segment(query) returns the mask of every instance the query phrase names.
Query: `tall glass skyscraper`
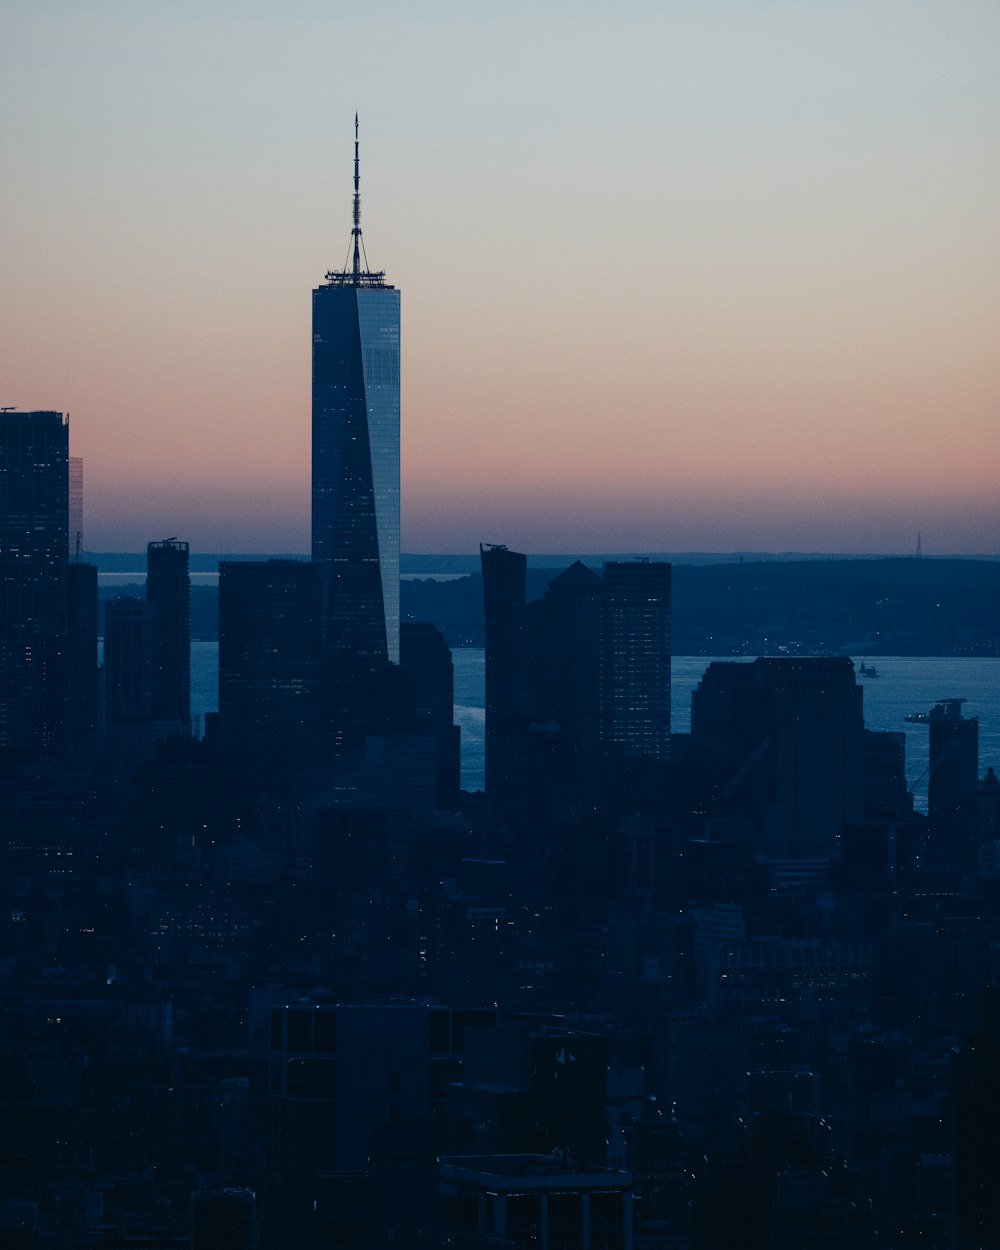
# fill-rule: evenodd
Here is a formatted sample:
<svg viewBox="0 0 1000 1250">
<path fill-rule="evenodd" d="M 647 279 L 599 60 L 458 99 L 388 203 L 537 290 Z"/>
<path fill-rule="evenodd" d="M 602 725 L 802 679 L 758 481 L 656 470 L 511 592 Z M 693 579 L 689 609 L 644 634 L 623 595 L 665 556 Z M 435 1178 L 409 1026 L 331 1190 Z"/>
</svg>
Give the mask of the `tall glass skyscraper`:
<svg viewBox="0 0 1000 1250">
<path fill-rule="evenodd" d="M 358 694 L 371 674 L 389 662 L 399 661 L 400 292 L 386 282 L 384 272 L 369 270 L 361 236 L 357 126 L 356 120 L 352 250 L 344 270 L 327 273 L 325 284 L 313 290 L 312 482 L 312 559 L 322 567 L 324 679 L 328 708 L 357 706 Z"/>
</svg>

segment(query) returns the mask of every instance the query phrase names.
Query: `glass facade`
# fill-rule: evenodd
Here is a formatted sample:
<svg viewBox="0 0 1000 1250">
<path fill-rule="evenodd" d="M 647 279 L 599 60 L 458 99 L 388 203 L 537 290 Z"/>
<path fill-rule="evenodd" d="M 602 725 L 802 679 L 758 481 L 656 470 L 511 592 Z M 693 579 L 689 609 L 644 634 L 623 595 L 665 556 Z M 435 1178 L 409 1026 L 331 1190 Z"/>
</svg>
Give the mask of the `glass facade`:
<svg viewBox="0 0 1000 1250">
<path fill-rule="evenodd" d="M 395 288 L 340 280 L 313 291 L 312 557 L 323 568 L 324 644 L 330 681 L 341 681 L 399 660 L 399 602 L 400 294 Z"/>
</svg>

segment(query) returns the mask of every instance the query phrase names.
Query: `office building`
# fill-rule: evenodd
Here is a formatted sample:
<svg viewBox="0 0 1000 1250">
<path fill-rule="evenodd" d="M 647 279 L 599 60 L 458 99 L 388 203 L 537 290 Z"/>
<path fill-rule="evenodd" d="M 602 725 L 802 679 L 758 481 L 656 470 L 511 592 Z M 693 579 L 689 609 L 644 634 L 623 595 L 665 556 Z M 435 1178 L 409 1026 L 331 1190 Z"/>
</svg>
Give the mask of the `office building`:
<svg viewBox="0 0 1000 1250">
<path fill-rule="evenodd" d="M 457 799 L 460 787 L 460 729 L 454 722 L 454 669 L 451 652 L 443 635 L 437 627 L 428 623 L 407 622 L 401 625 L 400 640 L 400 664 L 412 701 L 412 729 L 415 734 L 432 737 L 436 743 L 437 801 L 441 808 L 452 806 Z"/>
<path fill-rule="evenodd" d="M 106 760 L 116 765 L 132 765 L 149 756 L 152 748 L 151 724 L 146 719 L 146 672 L 145 649 L 146 609 L 144 600 L 136 596 L 117 596 L 106 601 L 104 608 L 103 682 L 104 688 L 104 717 L 103 754 Z"/>
<path fill-rule="evenodd" d="M 63 414 L 51 411 L 23 412 L 0 412 L 0 760 L 11 769 L 60 753 L 68 747 L 68 662 L 66 640 L 68 536 L 68 422 Z"/>
<path fill-rule="evenodd" d="M 67 567 L 67 644 L 69 715 L 69 726 L 72 751 L 77 759 L 86 760 L 91 758 L 96 749 L 99 673 L 98 660 L 98 569 L 94 564 L 72 560 Z"/>
<path fill-rule="evenodd" d="M 604 663 L 602 641 L 602 610 L 603 584 L 601 578 L 578 560 L 551 580 L 543 598 L 527 604 L 527 632 L 534 710 L 541 717 L 558 725 L 569 753 L 580 756 L 586 769 L 599 756 L 602 731 L 602 694 Z"/>
<path fill-rule="evenodd" d="M 563 1247 L 614 1247 L 618 1250 L 631 1250 L 633 1239 L 632 1182 L 631 1173 L 577 1162 L 558 1152 L 553 1155 L 527 1154 L 444 1156 L 439 1159 L 440 1192 L 444 1231 L 459 1244 L 509 1247 L 513 1250 L 553 1250 Z"/>
<path fill-rule="evenodd" d="M 83 502 L 84 469 L 82 457 L 70 456 L 68 474 L 68 537 L 70 558 L 79 560 L 83 547 Z"/>
<path fill-rule="evenodd" d="M 324 694 L 328 719 L 344 743 L 363 734 L 363 708 L 367 679 L 387 663 L 399 661 L 400 292 L 386 282 L 384 271 L 370 271 L 364 252 L 360 220 L 359 162 L 356 118 L 353 219 L 351 261 L 342 271 L 328 272 L 325 284 L 313 290 L 312 451 L 312 559 L 321 567 L 323 587 Z"/>
<path fill-rule="evenodd" d="M 160 724 L 164 730 L 159 736 L 188 735 L 190 731 L 190 603 L 189 544 L 173 538 L 147 544 L 146 618 L 146 711 L 149 719 Z"/>
<path fill-rule="evenodd" d="M 266 1166 L 267 1184 L 262 1207 L 270 1224 L 271 1244 L 293 1246 L 319 1245 L 313 1232 L 331 1177 L 363 1173 L 369 1164 L 372 1133 L 387 1126 L 418 1122 L 427 1127 L 444 1116 L 449 1082 L 459 1074 L 468 1029 L 496 1023 L 496 1010 L 458 1010 L 422 1005 L 311 1005 L 300 1000 L 291 1004 L 274 1002 L 269 1009 L 265 1127 L 261 1144 Z"/>
<path fill-rule="evenodd" d="M 929 867 L 957 868 L 970 873 L 976 871 L 978 854 L 976 834 L 979 779 L 979 723 L 977 718 L 965 718 L 962 713 L 963 698 L 940 700 L 927 716 L 929 735 L 928 806 L 929 834 Z"/>
<path fill-rule="evenodd" d="M 105 716 L 108 723 L 142 720 L 145 708 L 145 680 L 144 649 L 145 606 L 141 598 L 134 596 L 118 596 L 105 602 L 104 655 Z"/>
<path fill-rule="evenodd" d="M 864 755 L 862 696 L 850 658 L 759 658 L 751 664 L 715 661 L 708 668 L 692 698 L 692 748 L 704 754 L 715 783 L 709 816 L 713 826 L 728 821 L 745 821 L 754 826 L 757 849 L 779 855 L 831 855 L 838 851 L 844 823 L 860 821 L 863 813 Z"/>
<path fill-rule="evenodd" d="M 495 828 L 508 826 L 522 815 L 527 732 L 530 724 L 527 682 L 527 659 L 525 622 L 527 557 L 500 544 L 480 544 L 484 602 L 485 660 L 485 785 Z"/>
<path fill-rule="evenodd" d="M 663 561 L 608 562 L 604 567 L 603 643 L 604 665 L 604 741 L 609 753 L 626 757 L 646 757 L 661 761 L 670 759 L 671 566 Z"/>
<path fill-rule="evenodd" d="M 319 736 L 320 612 L 319 566 L 304 561 L 270 560 L 263 562 L 221 562 L 219 588 L 219 733 L 227 764 L 263 777 L 308 763 Z"/>
</svg>

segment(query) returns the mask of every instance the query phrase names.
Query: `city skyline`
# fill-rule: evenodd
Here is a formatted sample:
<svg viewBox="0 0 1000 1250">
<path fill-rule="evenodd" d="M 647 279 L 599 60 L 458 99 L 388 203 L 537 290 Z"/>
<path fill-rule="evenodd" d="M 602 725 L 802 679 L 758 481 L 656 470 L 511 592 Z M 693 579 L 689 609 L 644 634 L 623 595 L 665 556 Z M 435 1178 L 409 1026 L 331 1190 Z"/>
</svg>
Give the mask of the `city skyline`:
<svg viewBox="0 0 1000 1250">
<path fill-rule="evenodd" d="M 86 460 L 85 547 L 137 551 L 158 535 L 182 533 L 197 551 L 307 551 L 309 544 L 308 282 L 341 264 L 348 237 L 349 125 L 356 108 L 364 126 L 367 242 L 408 296 L 408 330 L 403 344 L 402 547 L 409 551 L 468 551 L 487 538 L 525 550 L 912 552 L 921 532 L 926 554 L 996 554 L 1000 533 L 992 471 L 1000 441 L 995 414 L 999 179 L 990 153 L 1000 114 L 1000 16 L 979 4 L 756 6 L 631 5 L 616 19 L 591 5 L 475 15 L 450 5 L 380 10 L 380 23 L 346 9 L 296 3 L 278 17 L 263 6 L 174 6 L 165 14 L 112 4 L 92 13 L 61 4 L 8 13 L 3 76 L 8 116 L 5 270 L 4 405 L 70 412 L 72 453 Z"/>
</svg>

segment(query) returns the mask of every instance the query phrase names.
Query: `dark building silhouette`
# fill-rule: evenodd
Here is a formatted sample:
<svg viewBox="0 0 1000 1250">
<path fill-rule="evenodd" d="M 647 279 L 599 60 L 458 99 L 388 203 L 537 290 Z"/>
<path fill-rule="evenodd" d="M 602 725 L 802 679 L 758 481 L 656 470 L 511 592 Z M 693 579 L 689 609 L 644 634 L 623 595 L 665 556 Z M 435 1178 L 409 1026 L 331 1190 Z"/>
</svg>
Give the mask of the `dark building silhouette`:
<svg viewBox="0 0 1000 1250">
<path fill-rule="evenodd" d="M 692 747 L 707 756 L 714 779 L 712 822 L 732 820 L 753 822 L 757 846 L 773 854 L 835 854 L 845 821 L 860 821 L 863 811 L 863 737 L 862 696 L 850 658 L 810 658 L 760 658 L 752 663 L 718 662 L 710 664 L 692 698 Z"/>
<path fill-rule="evenodd" d="M 174 539 L 148 543 L 147 556 L 145 655 L 146 659 L 146 711 L 148 718 L 162 726 L 161 736 L 176 734 L 184 736 L 190 732 L 190 604 L 189 543 Z"/>
<path fill-rule="evenodd" d="M 143 599 L 136 596 L 118 596 L 105 602 L 104 653 L 105 716 L 108 723 L 141 720 L 145 711 L 145 605 Z"/>
<path fill-rule="evenodd" d="M 865 729 L 863 739 L 864 785 L 863 801 L 865 818 L 869 820 L 901 820 L 913 818 L 913 797 L 908 788 L 905 772 L 905 733 L 890 731 L 877 732 Z"/>
<path fill-rule="evenodd" d="M 601 578 L 578 560 L 554 578 L 542 598 L 531 602 L 526 610 L 532 698 L 538 716 L 559 726 L 568 753 L 579 763 L 581 756 L 588 766 L 599 756 L 602 731 L 602 678 L 604 670 L 602 607 L 603 584 Z"/>
<path fill-rule="evenodd" d="M 510 1247 L 516 1250 L 554 1250 L 565 1247 L 601 1247 L 610 1250 L 631 1250 L 633 1239 L 632 1178 L 629 1173 L 579 1162 L 564 1155 L 507 1154 L 503 1155 L 443 1156 L 439 1166 L 444 1231 L 459 1244 L 481 1247 Z"/>
<path fill-rule="evenodd" d="M 658 561 L 613 562 L 606 565 L 603 580 L 578 562 L 552 581 L 544 597 L 526 605 L 526 557 L 500 546 L 481 545 L 486 653 L 486 789 L 494 828 L 522 833 L 518 874 L 528 873 L 545 889 L 538 853 L 553 840 L 540 841 L 531 830 L 583 806 L 588 811 L 611 808 L 623 815 L 636 811 L 664 811 L 665 766 L 670 756 L 670 565 Z"/>
<path fill-rule="evenodd" d="M 1000 782 L 994 768 L 989 767 L 978 788 L 977 819 L 978 851 L 978 870 L 980 878 L 995 878 L 1000 876 Z"/>
<path fill-rule="evenodd" d="M 529 717 L 527 682 L 527 649 L 525 614 L 527 557 L 502 545 L 480 544 L 480 553 L 483 583 L 485 646 L 485 785 L 495 825 L 503 827 L 516 819 L 523 805 L 523 773 Z"/>
<path fill-rule="evenodd" d="M 1000 1244 L 1000 1139 L 997 1134 L 997 1124 L 1000 1117 L 1000 991 L 994 986 L 984 991 L 985 1020 L 981 1031 L 970 1037 L 960 1053 L 954 1056 L 951 1073 L 952 1113 L 952 1147 L 955 1171 L 955 1232 L 953 1244 L 957 1250 L 982 1250 Z"/>
<path fill-rule="evenodd" d="M 270 559 L 265 562 L 220 562 L 219 592 L 219 734 L 227 765 L 254 774 L 274 775 L 310 762 L 318 745 L 320 718 L 319 693 L 320 661 L 320 568 L 311 562 Z"/>
<path fill-rule="evenodd" d="M 459 1071 L 467 1027 L 494 1023 L 496 1011 L 463 1011 L 423 1006 L 337 1005 L 315 1006 L 302 1002 L 270 1008 L 265 1137 L 267 1193 L 262 1196 L 271 1245 L 316 1245 L 316 1220 L 332 1182 L 360 1176 L 362 1193 L 373 1131 L 392 1125 L 440 1120 L 444 1114 L 448 1083 Z M 429 1136 L 423 1148 L 433 1155 Z"/>
<path fill-rule="evenodd" d="M 63 752 L 68 748 L 67 564 L 68 560 L 68 421 L 60 412 L 0 412 L 0 675 L 0 757 L 12 768 Z"/>
<path fill-rule="evenodd" d="M 454 723 L 454 668 L 450 649 L 439 629 L 432 624 L 404 622 L 400 630 L 400 667 L 407 681 L 412 698 L 411 721 L 414 733 L 434 738 L 437 744 L 437 786 L 439 807 L 450 807 L 457 798 L 460 787 L 460 729 Z"/>
<path fill-rule="evenodd" d="M 81 760 L 91 759 L 96 749 L 99 669 L 97 661 L 98 651 L 98 571 L 95 564 L 71 561 L 67 567 L 67 651 L 69 690 L 69 727 L 73 752 Z"/>
<path fill-rule="evenodd" d="M 930 738 L 928 776 L 929 866 L 953 868 L 974 874 L 977 867 L 976 824 L 977 793 L 979 785 L 979 723 L 977 718 L 967 718 L 962 715 L 963 698 L 938 701 L 927 717 Z"/>
<path fill-rule="evenodd" d="M 151 750 L 151 728 L 146 716 L 146 655 L 145 651 L 146 607 L 144 599 L 134 596 L 118 596 L 105 602 L 103 661 L 104 700 L 103 753 L 106 760 L 117 765 L 133 764 L 148 757 Z"/>
<path fill-rule="evenodd" d="M 223 1188 L 199 1192 L 194 1197 L 192 1207 L 192 1250 L 258 1250 L 256 1195 L 252 1189 Z"/>
<path fill-rule="evenodd" d="M 670 758 L 671 566 L 660 561 L 608 562 L 604 567 L 603 626 L 604 741 L 610 753 L 629 757 L 648 757 L 662 762 Z"/>
<path fill-rule="evenodd" d="M 495 1155 L 560 1152 L 589 1164 L 604 1160 L 606 1130 L 607 1038 L 556 1025 L 511 1023 L 501 1027 L 475 1028 L 466 1032 L 463 1080 L 449 1091 L 454 1153 Z"/>
<path fill-rule="evenodd" d="M 370 674 L 399 659 L 399 550 L 400 292 L 385 282 L 385 272 L 370 270 L 364 257 L 360 220 L 359 167 L 356 124 L 352 266 L 326 275 L 326 284 L 313 290 L 312 449 L 312 558 L 322 569 L 323 599 L 324 693 L 336 745 L 363 735 L 365 688 Z"/>
</svg>

